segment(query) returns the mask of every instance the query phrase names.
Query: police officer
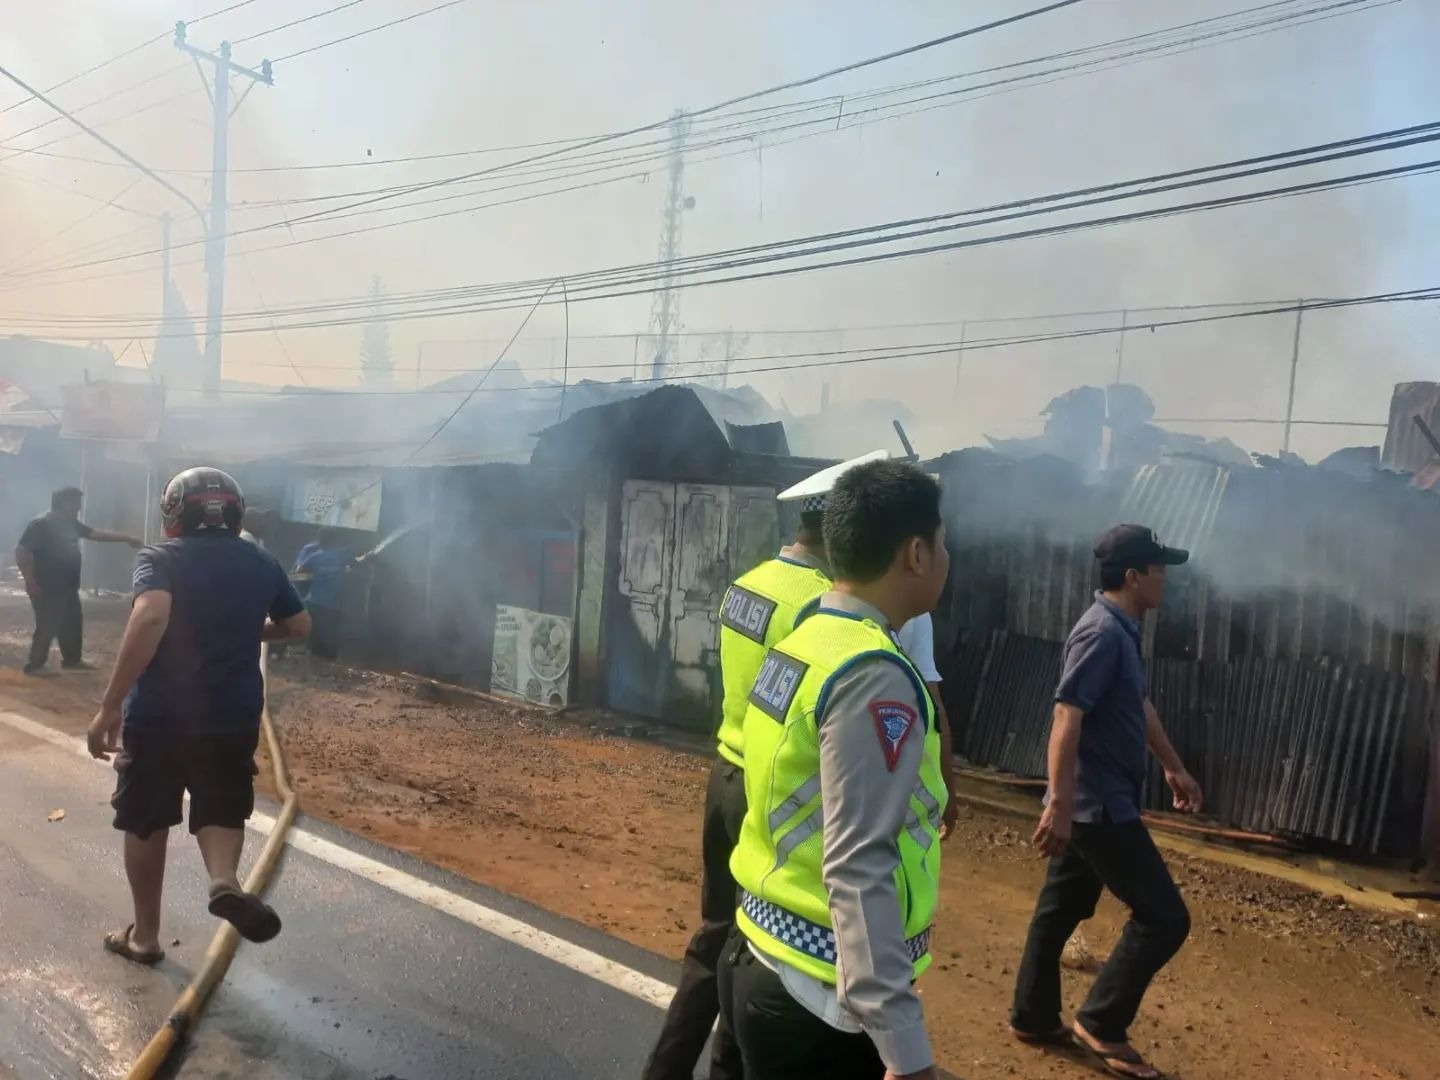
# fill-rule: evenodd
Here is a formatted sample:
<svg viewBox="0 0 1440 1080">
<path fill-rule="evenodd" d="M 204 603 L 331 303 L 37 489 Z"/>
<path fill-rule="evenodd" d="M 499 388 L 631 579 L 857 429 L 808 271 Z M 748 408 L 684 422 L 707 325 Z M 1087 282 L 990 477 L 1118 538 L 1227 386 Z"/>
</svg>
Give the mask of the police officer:
<svg viewBox="0 0 1440 1080">
<path fill-rule="evenodd" d="M 749 696 L 767 649 L 785 638 L 831 585 L 822 531 L 825 496 L 836 478 L 853 464 L 889 456 L 882 450 L 819 472 L 778 495 L 779 501 L 801 503 L 801 519 L 795 542 L 736 580 L 728 589 L 720 613 L 720 656 L 723 687 L 722 720 L 718 735 L 718 755 L 708 783 L 702 831 L 701 925 L 686 950 L 680 982 L 643 1075 L 644 1080 L 691 1080 L 718 1011 L 716 968 L 735 921 L 736 888 L 729 864 L 745 811 L 743 720 Z M 723 1018 L 715 1033 L 710 1080 L 729 1080 L 743 1075 L 739 1050 Z"/>
<path fill-rule="evenodd" d="M 736 931 L 725 951 L 720 974 L 722 1004 L 735 1033 L 749 1080 L 934 1078 L 933 1058 L 914 981 L 929 967 L 931 924 L 938 897 L 941 821 L 947 799 L 935 712 L 922 678 L 892 638 L 892 629 L 935 607 L 949 568 L 936 482 L 907 462 L 876 461 L 846 471 L 827 499 L 824 534 L 835 583 L 813 614 L 765 657 L 743 722 L 748 808 L 730 865 L 741 891 Z"/>
</svg>

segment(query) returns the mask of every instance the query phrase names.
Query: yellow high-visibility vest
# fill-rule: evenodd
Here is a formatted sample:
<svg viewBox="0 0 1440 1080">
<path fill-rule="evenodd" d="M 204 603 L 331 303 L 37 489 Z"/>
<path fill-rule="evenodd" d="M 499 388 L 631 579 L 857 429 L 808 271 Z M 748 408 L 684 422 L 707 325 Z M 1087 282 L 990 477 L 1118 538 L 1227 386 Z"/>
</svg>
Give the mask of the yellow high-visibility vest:
<svg viewBox="0 0 1440 1080">
<path fill-rule="evenodd" d="M 719 641 L 723 692 L 722 719 L 718 734 L 718 753 L 737 767 L 744 766 L 743 721 L 749 696 L 768 649 L 788 636 L 804 613 L 832 584 L 823 571 L 781 555 L 757 566 L 736 580 L 728 589 L 721 607 Z"/>
<path fill-rule="evenodd" d="M 819 730 L 833 682 L 862 658 L 880 655 L 900 665 L 912 681 L 925 724 L 923 761 L 910 802 L 910 814 L 897 839 L 899 859 L 894 876 L 915 978 L 930 965 L 930 929 L 937 902 L 940 865 L 939 829 L 948 794 L 940 769 L 940 741 L 933 705 L 921 677 L 882 626 L 871 620 L 822 607 L 766 656 L 749 702 L 744 724 L 747 812 L 730 867 L 743 892 L 736 922 L 753 946 L 768 955 L 832 985 L 836 982 L 836 947 L 828 895 L 822 879 L 823 849 Z M 860 722 L 888 724 L 884 710 Z"/>
</svg>

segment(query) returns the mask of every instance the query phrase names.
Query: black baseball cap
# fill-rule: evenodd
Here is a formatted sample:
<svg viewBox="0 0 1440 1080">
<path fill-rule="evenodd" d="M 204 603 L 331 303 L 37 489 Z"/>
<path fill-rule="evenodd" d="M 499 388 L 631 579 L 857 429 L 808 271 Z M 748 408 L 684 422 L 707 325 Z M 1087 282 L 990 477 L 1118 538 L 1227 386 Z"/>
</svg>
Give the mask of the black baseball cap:
<svg viewBox="0 0 1440 1080">
<path fill-rule="evenodd" d="M 1190 554 L 1187 550 L 1164 546 L 1151 528 L 1130 524 L 1122 524 L 1110 529 L 1097 540 L 1093 553 L 1102 565 L 1140 570 L 1155 565 L 1175 566 L 1187 563 Z"/>
</svg>

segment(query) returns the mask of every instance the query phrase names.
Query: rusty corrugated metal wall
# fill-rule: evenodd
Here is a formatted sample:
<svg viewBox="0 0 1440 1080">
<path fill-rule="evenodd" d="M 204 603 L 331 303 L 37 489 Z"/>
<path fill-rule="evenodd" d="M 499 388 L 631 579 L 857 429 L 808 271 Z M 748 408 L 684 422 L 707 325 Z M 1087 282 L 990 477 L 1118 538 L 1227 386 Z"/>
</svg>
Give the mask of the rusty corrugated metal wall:
<svg viewBox="0 0 1440 1080">
<path fill-rule="evenodd" d="M 1224 826 L 1281 834 L 1367 853 L 1414 855 L 1421 850 L 1429 767 L 1427 749 L 1440 735 L 1435 686 L 1370 667 L 1333 664 L 1329 661 L 1246 658 L 1229 664 L 1164 660 L 1150 661 L 1151 694 L 1174 744 L 1206 792 L 1206 813 Z M 1044 777 L 1054 689 L 1060 672 L 1061 644 L 998 630 L 963 636 L 942 674 L 959 754 L 975 764 L 1026 777 Z M 1169 794 L 1153 759 L 1145 797 L 1149 809 L 1169 809 Z"/>
</svg>

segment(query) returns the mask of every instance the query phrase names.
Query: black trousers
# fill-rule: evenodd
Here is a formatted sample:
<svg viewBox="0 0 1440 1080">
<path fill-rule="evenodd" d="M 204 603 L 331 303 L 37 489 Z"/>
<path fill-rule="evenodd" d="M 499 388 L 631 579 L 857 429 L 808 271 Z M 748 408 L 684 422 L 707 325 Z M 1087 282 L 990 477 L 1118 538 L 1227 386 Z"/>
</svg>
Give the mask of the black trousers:
<svg viewBox="0 0 1440 1080">
<path fill-rule="evenodd" d="M 733 1028 L 748 1080 L 883 1080 L 887 1071 L 870 1037 L 863 1033 L 849 1033 L 833 1028 L 794 1000 L 775 973 L 756 958 L 737 929 L 728 940 L 719 977 L 722 1009 Z"/>
<path fill-rule="evenodd" d="M 1088 999 L 1075 1018 L 1099 1041 L 1124 1042 L 1151 980 L 1182 946 L 1190 930 L 1190 915 L 1145 825 L 1138 820 L 1124 824 L 1074 823 L 1071 841 L 1064 855 L 1052 859 L 1035 910 L 1019 972 L 1011 1022 L 1016 1029 L 1037 1034 L 1052 1031 L 1060 1024 L 1061 992 L 1060 961 L 1065 945 L 1081 921 L 1091 917 L 1104 887 L 1130 908 L 1131 915 L 1118 943 L 1094 983 Z"/>
<path fill-rule="evenodd" d="M 717 969 L 736 920 L 737 886 L 728 866 L 746 810 L 743 771 L 721 757 L 713 766 L 707 788 L 702 834 L 701 926 L 694 935 L 684 956 L 679 984 L 666 1015 L 662 1030 L 642 1075 L 644 1080 L 690 1080 L 720 1011 Z M 740 1051 L 722 1014 L 713 1045 L 710 1080 L 738 1080 L 743 1074 Z"/>
<path fill-rule="evenodd" d="M 344 630 L 344 615 L 341 609 L 318 605 L 312 605 L 309 609 L 312 620 L 312 627 L 308 645 L 311 655 L 324 659 L 333 660 L 338 658 L 343 640 Z"/>
<path fill-rule="evenodd" d="M 31 603 L 35 618 L 35 627 L 26 671 L 42 669 L 47 663 L 53 642 L 58 640 L 63 662 L 68 667 L 82 662 L 83 617 L 78 587 L 66 589 L 44 588 L 38 597 L 31 596 Z"/>
</svg>

